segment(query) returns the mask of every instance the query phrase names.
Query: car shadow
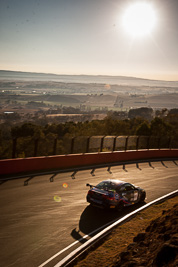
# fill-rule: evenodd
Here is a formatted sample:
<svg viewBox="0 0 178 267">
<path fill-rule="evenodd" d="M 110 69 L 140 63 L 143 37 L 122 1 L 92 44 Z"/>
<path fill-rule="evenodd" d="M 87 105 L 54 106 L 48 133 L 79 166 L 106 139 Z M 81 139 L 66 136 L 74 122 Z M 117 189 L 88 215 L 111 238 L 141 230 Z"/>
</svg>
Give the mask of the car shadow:
<svg viewBox="0 0 178 267">
<path fill-rule="evenodd" d="M 92 236 L 99 232 L 103 229 L 108 226 L 115 221 L 121 218 L 131 212 L 137 209 L 146 204 L 145 202 L 141 203 L 138 203 L 134 205 L 129 207 L 125 207 L 123 210 L 119 212 L 115 210 L 107 210 L 98 208 L 91 205 L 88 205 L 81 214 L 78 229 L 77 231 L 75 227 L 72 231 L 71 234 L 72 237 L 82 243 L 84 243 L 87 239 L 83 239 L 83 235 L 87 235 Z"/>
<path fill-rule="evenodd" d="M 178 164 L 174 159 L 173 162 L 177 167 L 178 165 Z"/>
</svg>

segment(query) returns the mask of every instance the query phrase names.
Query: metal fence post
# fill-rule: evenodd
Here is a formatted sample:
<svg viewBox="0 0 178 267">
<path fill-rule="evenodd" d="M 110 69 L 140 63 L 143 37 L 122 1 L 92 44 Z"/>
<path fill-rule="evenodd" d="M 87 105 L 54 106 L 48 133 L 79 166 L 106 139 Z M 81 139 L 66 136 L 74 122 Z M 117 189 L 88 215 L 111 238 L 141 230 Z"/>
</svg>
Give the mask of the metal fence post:
<svg viewBox="0 0 178 267">
<path fill-rule="evenodd" d="M 73 154 L 74 149 L 74 145 L 75 137 L 72 137 L 71 142 L 71 154 Z"/>
<path fill-rule="evenodd" d="M 129 136 L 127 136 L 125 142 L 125 151 L 127 151 L 128 142 Z"/>
<path fill-rule="evenodd" d="M 57 138 L 54 139 L 53 151 L 53 155 L 56 155 L 57 142 Z"/>
<path fill-rule="evenodd" d="M 171 136 L 168 141 L 168 148 L 171 149 L 172 147 L 171 146 L 172 140 Z"/>
<path fill-rule="evenodd" d="M 34 144 L 34 157 L 38 156 L 37 155 L 38 149 L 38 145 L 39 139 L 35 139 Z"/>
<path fill-rule="evenodd" d="M 90 142 L 90 138 L 92 137 L 88 137 L 87 140 L 86 149 L 86 153 L 89 153 Z"/>
<path fill-rule="evenodd" d="M 101 139 L 100 150 L 101 153 L 103 149 L 103 145 L 105 136 L 104 135 Z"/>
<path fill-rule="evenodd" d="M 15 158 L 16 156 L 16 150 L 17 142 L 17 138 L 15 138 L 11 141 L 13 141 L 12 148 L 12 158 Z"/>
<path fill-rule="evenodd" d="M 113 147 L 112 151 L 115 151 L 116 147 L 116 143 L 117 137 L 116 135 L 113 141 Z"/>
<path fill-rule="evenodd" d="M 158 140 L 158 149 L 160 149 L 161 139 L 161 137 L 159 137 Z"/>
<path fill-rule="evenodd" d="M 138 136 L 136 142 L 136 150 L 138 150 L 139 144 L 139 140 L 140 136 Z"/>
<path fill-rule="evenodd" d="M 147 148 L 149 151 L 150 145 L 150 136 L 148 136 L 147 143 Z"/>
</svg>

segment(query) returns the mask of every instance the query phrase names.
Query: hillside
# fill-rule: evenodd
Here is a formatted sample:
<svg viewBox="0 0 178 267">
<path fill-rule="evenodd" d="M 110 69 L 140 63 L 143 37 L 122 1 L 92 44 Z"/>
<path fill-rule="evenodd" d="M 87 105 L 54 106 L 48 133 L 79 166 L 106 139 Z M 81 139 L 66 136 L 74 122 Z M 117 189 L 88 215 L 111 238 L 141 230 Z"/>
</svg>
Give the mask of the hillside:
<svg viewBox="0 0 178 267">
<path fill-rule="evenodd" d="M 119 76 L 97 75 L 60 75 L 58 74 L 40 73 L 22 72 L 14 71 L 0 70 L 0 80 L 20 80 L 49 81 L 64 82 L 69 83 L 67 82 L 74 83 L 92 83 L 111 84 L 124 85 L 145 86 L 153 86 L 172 87 L 178 87 L 178 81 L 166 81 L 152 80 L 140 78 L 133 77 Z"/>
</svg>

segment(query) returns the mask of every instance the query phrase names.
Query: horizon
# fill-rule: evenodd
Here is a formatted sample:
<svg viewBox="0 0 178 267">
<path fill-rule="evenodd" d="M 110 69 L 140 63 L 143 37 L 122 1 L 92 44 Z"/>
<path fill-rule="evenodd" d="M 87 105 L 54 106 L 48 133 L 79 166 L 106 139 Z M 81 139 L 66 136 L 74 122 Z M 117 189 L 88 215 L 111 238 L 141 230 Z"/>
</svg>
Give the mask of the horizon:
<svg viewBox="0 0 178 267">
<path fill-rule="evenodd" d="M 131 76 L 121 75 L 116 75 L 100 74 L 74 74 L 58 73 L 42 72 L 27 71 L 17 70 L 8 70 L 0 69 L 0 73 L 1 71 L 10 72 L 26 73 L 37 74 L 53 75 L 60 76 L 86 76 L 103 77 L 120 77 L 125 78 L 138 79 L 151 81 L 166 82 L 178 82 L 178 80 L 166 80 L 154 79 L 142 77 Z"/>
</svg>

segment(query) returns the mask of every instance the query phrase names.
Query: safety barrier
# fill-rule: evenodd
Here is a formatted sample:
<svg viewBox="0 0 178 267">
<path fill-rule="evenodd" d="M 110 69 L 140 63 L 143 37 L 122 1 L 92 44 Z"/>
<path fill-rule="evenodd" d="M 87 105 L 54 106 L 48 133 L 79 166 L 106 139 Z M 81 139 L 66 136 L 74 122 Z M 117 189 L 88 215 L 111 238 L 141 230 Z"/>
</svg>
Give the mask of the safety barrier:
<svg viewBox="0 0 178 267">
<path fill-rule="evenodd" d="M 152 150 L 148 150 L 126 151 L 121 151 L 93 153 L 81 154 L 75 154 L 52 156 L 45 157 L 25 158 L 12 159 L 4 160 L 0 160 L 0 176 L 4 175 L 19 174 L 23 173 L 44 171 L 53 170 L 64 170 L 70 168 L 80 168 L 86 166 L 91 166 L 115 164 L 124 162 L 141 160 L 145 160 L 162 159 L 167 158 L 169 159 L 174 158 L 174 159 L 178 158 L 178 149 L 154 149 Z"/>
</svg>

